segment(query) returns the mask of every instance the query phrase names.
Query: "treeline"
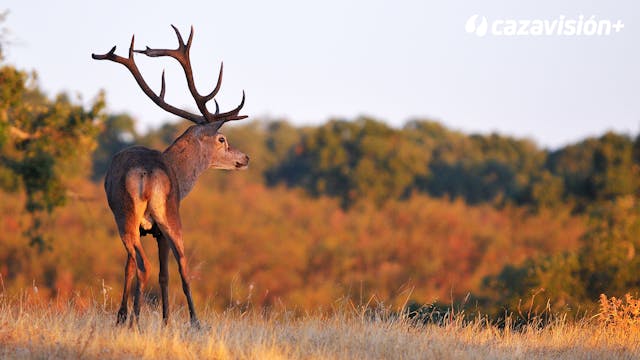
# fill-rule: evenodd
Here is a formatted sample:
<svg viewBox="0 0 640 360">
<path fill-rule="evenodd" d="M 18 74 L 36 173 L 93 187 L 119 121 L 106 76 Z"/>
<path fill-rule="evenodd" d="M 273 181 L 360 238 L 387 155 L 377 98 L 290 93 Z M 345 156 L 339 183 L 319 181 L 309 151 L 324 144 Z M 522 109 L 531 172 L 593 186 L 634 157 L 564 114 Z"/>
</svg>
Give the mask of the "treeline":
<svg viewBox="0 0 640 360">
<path fill-rule="evenodd" d="M 268 187 L 298 188 L 315 198 L 332 197 L 349 216 L 394 218 L 395 210 L 388 214 L 389 208 L 414 208 L 410 221 L 386 224 L 390 228 L 373 237 L 385 245 L 357 247 L 357 252 L 366 257 L 369 249 L 382 253 L 382 260 L 361 270 L 359 280 L 371 278 L 367 285 L 386 295 L 392 294 L 391 288 L 404 280 L 426 275 L 420 261 L 440 264 L 433 276 L 426 276 L 420 286 L 427 288 L 435 286 L 430 293 L 442 296 L 447 286 L 460 285 L 452 294 L 457 295 L 473 290 L 476 303 L 495 313 L 520 306 L 523 299 L 534 299 L 543 308 L 547 300 L 555 308 L 589 308 L 601 293 L 617 295 L 640 290 L 640 279 L 635 275 L 640 266 L 636 251 L 640 246 L 640 206 L 637 202 L 638 187 L 639 141 L 627 135 L 611 132 L 554 150 L 542 149 L 529 140 L 499 135 L 470 135 L 450 130 L 436 122 L 416 120 L 397 130 L 371 118 L 360 118 L 353 121 L 333 120 L 317 127 L 295 127 L 285 121 L 253 122 L 224 128 L 232 144 L 252 155 L 252 181 Z M 142 143 L 162 149 L 190 124 L 168 124 L 142 135 L 136 133 L 133 120 L 125 115 L 107 118 L 105 130 L 100 136 L 96 160 L 106 159 L 114 152 L 133 143 Z M 441 199 L 442 212 L 447 214 L 450 202 L 466 204 L 453 217 L 467 218 L 477 208 L 487 214 L 490 207 L 505 216 L 505 225 L 484 237 L 481 216 L 476 223 L 463 225 L 472 237 L 459 243 L 457 235 L 437 232 L 454 225 L 444 217 L 431 214 L 435 221 L 427 222 L 419 208 L 430 206 L 424 196 Z M 419 223 L 425 232 L 417 241 L 407 243 L 411 227 Z M 485 262 L 495 262 L 501 255 L 514 261 L 499 262 L 502 270 L 490 270 Z M 400 248 L 419 254 L 416 258 L 393 258 Z M 513 249 L 520 236 L 536 251 Z M 105 161 L 95 161 L 94 177 L 99 180 Z M 521 217 L 538 225 L 532 232 L 529 225 L 513 225 Z M 449 259 L 430 247 L 445 246 Z M 321 262 L 328 271 L 335 271 L 335 263 Z M 349 244 L 357 232 L 341 240 L 341 244 Z M 400 274 L 388 281 L 388 270 Z M 331 226 L 338 237 L 345 231 Z M 380 209 L 373 213 L 362 213 L 362 209 Z M 486 253 L 489 248 L 498 251 L 493 256 Z M 555 242 L 558 247 L 549 248 L 547 241 Z M 313 273 L 305 269 L 303 279 Z M 503 242 L 500 232 L 509 233 Z M 461 276 L 454 280 L 449 271 Z M 533 294 L 545 291 L 536 300 Z M 568 219 L 559 224 L 553 220 Z"/>
<path fill-rule="evenodd" d="M 254 122 L 222 129 L 228 134 L 233 145 L 251 154 L 253 159 L 251 166 L 259 170 L 261 181 L 270 186 L 281 184 L 304 189 L 310 195 L 336 197 L 345 210 L 365 199 L 379 205 L 390 199 L 403 200 L 417 193 L 452 199 L 462 199 L 469 204 L 488 203 L 499 206 L 510 204 L 538 209 L 570 204 L 577 212 L 584 212 L 589 204 L 637 193 L 640 185 L 638 174 L 640 142 L 628 136 L 611 132 L 554 150 L 542 149 L 532 141 L 494 134 L 486 135 L 469 135 L 451 130 L 436 122 L 425 120 L 412 120 L 398 130 L 372 118 L 359 118 L 352 121 L 334 119 L 318 127 L 295 127 L 286 121 Z M 94 179 L 100 179 L 112 153 L 133 143 L 142 143 L 164 149 L 188 124 L 165 125 L 144 135 L 136 134 L 133 118 L 121 115 L 109 117 L 101 134 L 94 164 Z"/>
</svg>

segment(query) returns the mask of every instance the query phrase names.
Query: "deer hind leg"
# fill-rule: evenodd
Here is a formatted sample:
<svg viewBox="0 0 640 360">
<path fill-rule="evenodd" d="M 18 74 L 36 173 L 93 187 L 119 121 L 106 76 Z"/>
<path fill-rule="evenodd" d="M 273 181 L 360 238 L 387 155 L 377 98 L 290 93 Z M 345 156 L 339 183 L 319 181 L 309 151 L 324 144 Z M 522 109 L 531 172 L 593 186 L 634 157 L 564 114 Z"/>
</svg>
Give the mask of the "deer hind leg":
<svg viewBox="0 0 640 360">
<path fill-rule="evenodd" d="M 117 319 L 117 324 L 120 325 L 125 323 L 128 315 L 128 300 L 134 276 L 136 275 L 135 270 L 136 266 L 135 249 L 133 245 L 135 234 L 123 234 L 121 237 L 124 245 L 127 251 L 127 259 L 125 267 L 125 274 L 121 306 L 118 312 Z"/>
<path fill-rule="evenodd" d="M 134 319 L 135 316 L 135 322 L 138 322 L 139 318 L 140 310 L 140 300 L 141 296 L 149 277 L 149 262 L 142 247 L 139 236 L 136 238 L 137 242 L 134 245 L 136 257 L 136 267 L 137 285 L 135 290 L 134 297 L 133 311 L 134 317 L 131 318 L 131 325 L 133 325 Z"/>
<path fill-rule="evenodd" d="M 122 217 L 116 218 L 116 221 L 123 244 L 127 252 L 127 261 L 125 267 L 125 277 L 123 291 L 122 302 L 118 313 L 117 324 L 125 324 L 128 314 L 128 301 L 134 276 L 138 279 L 135 290 L 134 309 L 134 314 L 136 318 L 139 313 L 139 296 L 140 292 L 144 286 L 148 277 L 148 262 L 142 248 L 140 241 L 140 219 L 147 203 L 131 201 L 128 205 L 133 211 Z M 133 323 L 133 316 L 131 319 Z"/>
</svg>

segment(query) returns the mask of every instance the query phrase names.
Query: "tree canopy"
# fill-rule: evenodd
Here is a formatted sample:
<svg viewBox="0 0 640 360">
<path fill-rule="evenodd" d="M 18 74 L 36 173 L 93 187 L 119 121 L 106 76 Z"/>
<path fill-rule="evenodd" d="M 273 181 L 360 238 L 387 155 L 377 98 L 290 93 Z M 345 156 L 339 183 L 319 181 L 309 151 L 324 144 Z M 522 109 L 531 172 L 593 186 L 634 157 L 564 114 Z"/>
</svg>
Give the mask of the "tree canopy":
<svg viewBox="0 0 640 360">
<path fill-rule="evenodd" d="M 95 138 L 99 132 L 103 116 L 104 100 L 103 94 L 99 94 L 89 107 L 85 108 L 80 102 L 75 103 L 65 94 L 60 94 L 50 99 L 39 89 L 35 72 L 31 74 L 0 62 L 0 189 L 13 192 L 19 191 L 26 193 L 26 211 L 33 215 L 33 222 L 28 228 L 32 244 L 43 246 L 45 241 L 40 230 L 43 215 L 64 204 L 69 192 L 65 184 L 65 178 L 73 174 L 87 175 L 91 166 L 90 155 L 96 145 Z"/>
</svg>

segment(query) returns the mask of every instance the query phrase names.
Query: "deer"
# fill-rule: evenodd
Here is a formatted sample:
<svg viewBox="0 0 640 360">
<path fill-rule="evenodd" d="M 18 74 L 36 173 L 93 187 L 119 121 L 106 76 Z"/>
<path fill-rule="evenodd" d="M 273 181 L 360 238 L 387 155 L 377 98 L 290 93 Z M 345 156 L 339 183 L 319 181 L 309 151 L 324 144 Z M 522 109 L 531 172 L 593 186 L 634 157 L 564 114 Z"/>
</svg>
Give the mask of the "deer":
<svg viewBox="0 0 640 360">
<path fill-rule="evenodd" d="M 174 49 L 154 49 L 134 50 L 135 34 L 131 39 L 128 57 L 122 57 L 115 54 L 116 46 L 104 54 L 92 54 L 92 59 L 113 61 L 126 67 L 144 93 L 163 110 L 194 123 L 162 152 L 141 146 L 131 146 L 114 155 L 106 173 L 104 184 L 108 204 L 113 214 L 120 237 L 127 253 L 122 300 L 117 316 L 116 325 L 126 324 L 128 314 L 128 303 L 134 277 L 136 281 L 133 297 L 133 311 L 130 318 L 130 328 L 134 322 L 139 325 L 141 295 L 149 278 L 149 262 L 141 244 L 141 237 L 150 234 L 157 240 L 159 263 L 159 283 L 161 292 L 163 324 L 167 324 L 169 316 L 168 289 L 168 260 L 170 249 L 177 262 L 183 290 L 188 306 L 191 324 L 195 327 L 200 327 L 191 295 L 179 210 L 181 202 L 193 188 L 199 176 L 207 169 L 239 170 L 248 168 L 249 156 L 230 146 L 227 139 L 219 130 L 225 122 L 244 119 L 247 115 L 239 115 L 245 101 L 244 91 L 239 105 L 231 111 L 220 113 L 218 103 L 214 98 L 220 89 L 223 72 L 223 63 L 221 63 L 216 84 L 210 93 L 203 95 L 195 88 L 190 53 L 194 31 L 192 27 L 186 44 L 177 27 L 171 25 L 178 39 L 178 47 Z M 165 79 L 163 70 L 160 91 L 157 95 L 147 84 L 134 60 L 134 52 L 151 57 L 168 57 L 177 60 L 184 72 L 188 88 L 200 113 L 196 114 L 173 106 L 165 102 Z M 211 114 L 206 105 L 213 98 L 216 110 Z"/>
</svg>

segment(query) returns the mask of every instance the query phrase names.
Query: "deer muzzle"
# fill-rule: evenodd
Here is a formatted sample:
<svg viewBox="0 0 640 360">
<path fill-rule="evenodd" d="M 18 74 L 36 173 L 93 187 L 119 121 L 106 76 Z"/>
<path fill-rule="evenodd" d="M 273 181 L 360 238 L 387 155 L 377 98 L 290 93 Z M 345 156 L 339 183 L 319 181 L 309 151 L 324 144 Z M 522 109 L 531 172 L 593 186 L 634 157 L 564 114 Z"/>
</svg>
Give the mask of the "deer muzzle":
<svg viewBox="0 0 640 360">
<path fill-rule="evenodd" d="M 249 156 L 245 155 L 244 154 L 244 158 L 240 161 L 236 161 L 235 164 L 236 169 L 246 169 L 248 166 L 249 160 Z"/>
</svg>

